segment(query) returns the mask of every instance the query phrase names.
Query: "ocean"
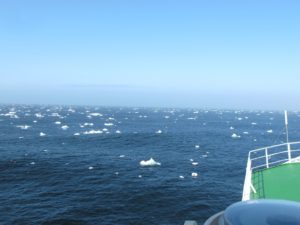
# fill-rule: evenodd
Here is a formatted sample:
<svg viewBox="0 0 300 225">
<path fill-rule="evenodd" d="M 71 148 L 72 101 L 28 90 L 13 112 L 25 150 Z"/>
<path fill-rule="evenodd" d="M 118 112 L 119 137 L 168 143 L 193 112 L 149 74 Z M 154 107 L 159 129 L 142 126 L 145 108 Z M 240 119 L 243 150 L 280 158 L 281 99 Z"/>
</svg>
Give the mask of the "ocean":
<svg viewBox="0 0 300 225">
<path fill-rule="evenodd" d="M 182 225 L 185 220 L 197 220 L 200 225 L 210 216 L 224 209 L 231 204 L 241 200 L 248 151 L 260 147 L 285 142 L 284 116 L 282 111 L 262 111 L 195 109 L 102 107 L 84 106 L 10 105 L 0 105 L 0 224 L 71 224 L 132 225 L 137 224 Z M 289 112 L 289 133 L 291 141 L 300 140 L 300 112 Z M 147 167 L 139 165 L 141 161 L 152 158 L 161 165 Z"/>
</svg>

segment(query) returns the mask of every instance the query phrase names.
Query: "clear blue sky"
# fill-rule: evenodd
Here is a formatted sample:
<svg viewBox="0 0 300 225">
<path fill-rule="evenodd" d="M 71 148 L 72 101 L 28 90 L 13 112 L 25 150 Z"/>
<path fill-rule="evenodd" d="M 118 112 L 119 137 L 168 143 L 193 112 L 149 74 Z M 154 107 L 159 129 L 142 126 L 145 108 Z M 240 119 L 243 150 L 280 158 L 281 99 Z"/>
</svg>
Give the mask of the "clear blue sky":
<svg viewBox="0 0 300 225">
<path fill-rule="evenodd" d="M 280 0 L 225 1 L 203 0 L 187 1 L 166 0 L 106 1 L 20 0 L 0 0 L 0 103 L 84 104 L 89 105 L 196 107 L 263 109 L 300 109 L 300 1 Z"/>
</svg>

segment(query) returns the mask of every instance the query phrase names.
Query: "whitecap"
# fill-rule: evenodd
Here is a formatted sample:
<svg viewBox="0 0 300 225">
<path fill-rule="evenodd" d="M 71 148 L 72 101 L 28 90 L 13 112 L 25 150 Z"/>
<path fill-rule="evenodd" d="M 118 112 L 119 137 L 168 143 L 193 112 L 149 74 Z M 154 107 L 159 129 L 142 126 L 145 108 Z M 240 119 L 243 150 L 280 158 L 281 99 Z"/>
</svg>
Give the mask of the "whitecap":
<svg viewBox="0 0 300 225">
<path fill-rule="evenodd" d="M 150 160 L 144 160 L 140 161 L 140 166 L 159 166 L 162 164 L 160 162 L 156 162 L 153 158 L 148 159 Z"/>
<path fill-rule="evenodd" d="M 235 128 L 231 126 L 229 129 L 232 130 Z"/>
<path fill-rule="evenodd" d="M 45 136 L 46 134 L 42 132 L 41 131 L 39 135 L 41 136 Z"/>
<path fill-rule="evenodd" d="M 197 149 L 201 147 L 199 145 L 195 145 L 196 150 Z"/>
<path fill-rule="evenodd" d="M 35 165 L 35 162 L 31 162 L 30 165 Z"/>
<path fill-rule="evenodd" d="M 256 122 L 252 122 L 251 125 L 257 125 L 257 123 Z"/>
<path fill-rule="evenodd" d="M 273 133 L 273 130 L 271 129 L 266 131 L 268 132 L 266 133 Z"/>
<path fill-rule="evenodd" d="M 121 155 L 118 157 L 123 158 L 125 157 L 125 155 Z"/>
<path fill-rule="evenodd" d="M 155 133 L 157 134 L 161 134 L 163 132 L 161 130 L 157 130 Z"/>
<path fill-rule="evenodd" d="M 192 162 L 192 165 L 196 166 L 197 165 L 200 163 L 196 162 Z"/>
<path fill-rule="evenodd" d="M 93 166 L 91 166 L 87 169 L 92 170 L 93 168 Z"/>
<path fill-rule="evenodd" d="M 81 134 L 77 132 L 78 133 L 74 133 L 74 136 L 79 136 Z"/>
<path fill-rule="evenodd" d="M 60 125 L 62 123 L 60 121 L 56 121 L 55 124 Z"/>
<path fill-rule="evenodd" d="M 142 178 L 142 175 L 138 175 L 139 178 Z"/>
<path fill-rule="evenodd" d="M 120 130 L 116 130 L 115 133 L 120 134 L 121 134 L 121 131 Z"/>
<path fill-rule="evenodd" d="M 184 179 L 184 176 L 180 175 L 179 177 L 180 179 Z"/>
<path fill-rule="evenodd" d="M 111 123 L 104 123 L 104 126 L 113 126 L 115 124 Z"/>
<path fill-rule="evenodd" d="M 37 113 L 34 115 L 38 118 L 43 118 L 44 117 L 41 113 Z"/>
<path fill-rule="evenodd" d="M 250 133 L 246 131 L 244 132 L 242 133 L 244 134 L 248 134 Z"/>
</svg>

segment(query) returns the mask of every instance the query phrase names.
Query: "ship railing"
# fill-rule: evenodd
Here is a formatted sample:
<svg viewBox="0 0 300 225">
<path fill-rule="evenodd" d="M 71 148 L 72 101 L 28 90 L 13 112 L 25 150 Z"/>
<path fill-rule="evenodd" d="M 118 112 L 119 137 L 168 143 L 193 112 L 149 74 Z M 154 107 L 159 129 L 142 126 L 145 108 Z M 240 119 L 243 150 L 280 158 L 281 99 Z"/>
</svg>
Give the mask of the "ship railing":
<svg viewBox="0 0 300 225">
<path fill-rule="evenodd" d="M 250 164 L 250 169 L 251 171 L 255 170 L 268 168 L 284 163 L 289 163 L 294 162 L 296 158 L 297 159 L 298 159 L 300 163 L 300 142 L 288 142 L 290 143 L 286 143 L 265 147 L 261 148 L 250 151 L 248 155 L 248 159 L 251 163 Z"/>
<path fill-rule="evenodd" d="M 248 153 L 248 157 L 244 184 L 242 201 L 245 201 L 251 199 L 251 193 L 256 193 L 256 189 L 252 183 L 252 172 L 259 170 L 273 167 L 281 164 L 286 163 L 300 162 L 300 142 L 291 142 L 265 147 L 253 150 Z"/>
</svg>

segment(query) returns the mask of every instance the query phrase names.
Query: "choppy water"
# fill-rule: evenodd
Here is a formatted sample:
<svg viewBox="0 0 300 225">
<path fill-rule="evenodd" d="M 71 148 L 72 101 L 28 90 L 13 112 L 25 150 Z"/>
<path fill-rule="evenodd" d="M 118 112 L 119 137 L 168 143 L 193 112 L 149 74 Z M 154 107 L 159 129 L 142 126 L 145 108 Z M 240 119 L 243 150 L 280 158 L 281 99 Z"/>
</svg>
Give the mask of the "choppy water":
<svg viewBox="0 0 300 225">
<path fill-rule="evenodd" d="M 241 199 L 247 152 L 252 149 L 266 145 L 278 143 L 285 140 L 283 112 L 255 111 L 198 110 L 194 109 L 165 109 L 78 107 L 1 105 L 0 113 L 0 224 L 116 224 L 120 225 L 139 224 L 183 224 L 184 220 L 191 219 L 197 220 L 200 224 L 213 214 L 225 208 L 230 204 Z M 290 112 L 290 140 L 299 140 L 300 113 Z M 138 162 L 150 159 L 152 156 L 162 166 L 150 167 L 141 167 Z M 198 176 L 193 178 L 192 174 L 197 172 Z M 231 138 L 234 133 L 238 138 Z"/>
</svg>

